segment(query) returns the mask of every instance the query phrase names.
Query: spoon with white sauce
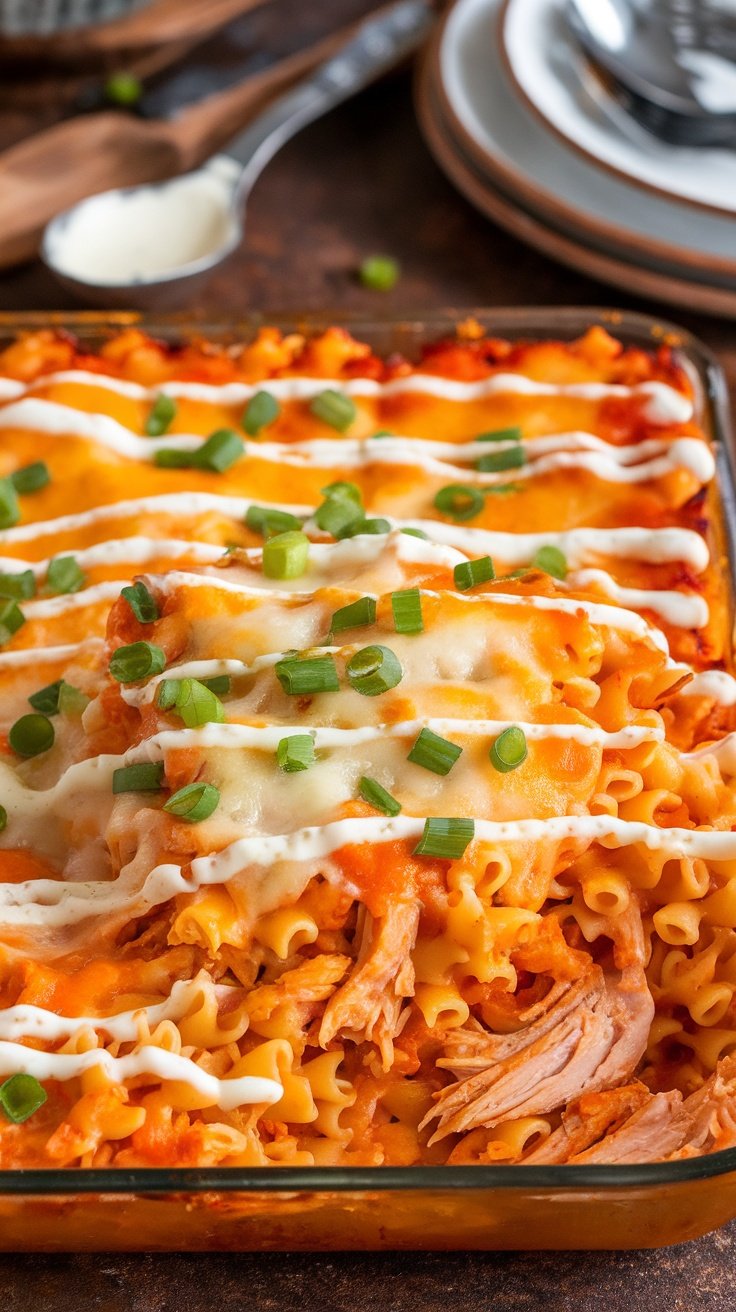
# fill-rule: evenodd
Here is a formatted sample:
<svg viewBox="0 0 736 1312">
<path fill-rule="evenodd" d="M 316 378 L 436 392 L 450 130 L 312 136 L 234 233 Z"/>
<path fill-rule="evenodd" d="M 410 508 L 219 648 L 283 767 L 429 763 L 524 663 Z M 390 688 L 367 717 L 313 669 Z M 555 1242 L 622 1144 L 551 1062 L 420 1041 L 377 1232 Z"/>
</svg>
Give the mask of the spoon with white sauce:
<svg viewBox="0 0 736 1312">
<path fill-rule="evenodd" d="M 56 216 L 46 227 L 40 253 L 47 267 L 65 287 L 87 303 L 154 309 L 183 299 L 238 247 L 243 237 L 247 197 L 260 174 L 279 149 L 302 128 L 371 83 L 414 51 L 428 32 L 435 15 L 429 0 L 401 0 L 364 24 L 340 52 L 267 107 L 231 144 L 226 154 L 219 154 L 195 171 L 164 182 L 111 190 L 90 197 Z"/>
</svg>

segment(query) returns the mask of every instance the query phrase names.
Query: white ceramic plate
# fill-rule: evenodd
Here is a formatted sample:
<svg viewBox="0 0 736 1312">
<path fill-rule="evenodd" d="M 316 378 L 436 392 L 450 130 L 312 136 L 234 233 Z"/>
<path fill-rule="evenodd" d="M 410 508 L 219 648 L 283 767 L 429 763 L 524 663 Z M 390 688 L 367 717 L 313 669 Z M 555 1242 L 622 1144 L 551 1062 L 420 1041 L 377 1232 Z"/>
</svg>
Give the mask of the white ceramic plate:
<svg viewBox="0 0 736 1312">
<path fill-rule="evenodd" d="M 554 130 L 604 168 L 609 168 L 635 184 L 701 207 L 736 214 L 736 151 L 719 148 L 686 148 L 663 143 L 632 122 L 611 96 L 599 86 L 595 98 L 580 90 L 586 76 L 586 61 L 564 18 L 565 0 L 508 0 L 502 20 L 502 39 L 510 70 L 524 96 Z"/>
<path fill-rule="evenodd" d="M 736 225 L 732 219 L 706 212 L 695 215 L 690 204 L 666 200 L 597 167 L 543 126 L 536 115 L 521 102 L 505 69 L 498 38 L 502 0 L 458 0 L 445 23 L 438 51 L 439 91 L 454 128 L 479 166 L 510 194 L 560 227 L 568 222 L 603 248 L 608 244 L 670 272 L 680 273 L 715 285 L 736 285 Z"/>
</svg>

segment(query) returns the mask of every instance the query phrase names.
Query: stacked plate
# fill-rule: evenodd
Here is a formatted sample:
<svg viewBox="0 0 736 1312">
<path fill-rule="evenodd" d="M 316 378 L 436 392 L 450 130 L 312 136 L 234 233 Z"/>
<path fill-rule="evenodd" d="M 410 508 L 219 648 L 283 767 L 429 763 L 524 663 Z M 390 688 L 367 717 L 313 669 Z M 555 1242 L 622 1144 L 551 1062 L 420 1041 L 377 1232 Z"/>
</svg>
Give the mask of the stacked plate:
<svg viewBox="0 0 736 1312">
<path fill-rule="evenodd" d="M 440 165 L 461 191 L 485 214 L 532 245 L 572 267 L 620 287 L 683 306 L 729 315 L 736 312 L 736 154 L 724 149 L 675 147 L 652 137 L 627 117 L 596 77 L 565 24 L 565 0 L 457 0 L 429 46 L 419 74 L 418 109 L 425 136 Z"/>
</svg>

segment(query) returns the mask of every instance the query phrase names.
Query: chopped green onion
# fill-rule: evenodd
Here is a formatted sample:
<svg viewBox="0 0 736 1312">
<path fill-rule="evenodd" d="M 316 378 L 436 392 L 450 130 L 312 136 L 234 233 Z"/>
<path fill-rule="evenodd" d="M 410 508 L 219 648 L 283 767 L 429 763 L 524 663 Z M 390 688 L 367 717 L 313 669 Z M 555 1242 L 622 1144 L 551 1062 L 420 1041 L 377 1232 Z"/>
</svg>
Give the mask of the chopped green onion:
<svg viewBox="0 0 736 1312">
<path fill-rule="evenodd" d="M 346 431 L 355 420 L 357 412 L 353 400 L 345 393 L 332 389 L 325 389 L 312 400 L 310 408 L 312 414 L 326 424 L 341 432 Z"/>
<path fill-rule="evenodd" d="M 22 1071 L 11 1076 L 0 1085 L 0 1106 L 7 1119 L 16 1124 L 23 1124 L 48 1101 L 46 1091 L 36 1077 Z"/>
<path fill-rule="evenodd" d="M 267 538 L 277 534 L 302 528 L 302 521 L 294 515 L 277 509 L 251 505 L 246 513 L 245 520 L 246 525 L 253 532 Z"/>
<path fill-rule="evenodd" d="M 454 860 L 462 857 L 474 836 L 475 828 L 474 819 L 429 817 L 425 821 L 424 829 L 422 837 L 414 850 L 414 855 L 425 855 Z"/>
<path fill-rule="evenodd" d="M 290 695 L 303 695 L 339 691 L 339 681 L 334 659 L 330 654 L 324 657 L 297 659 L 292 657 L 284 659 L 276 664 L 275 671 L 284 692 Z"/>
<path fill-rule="evenodd" d="M 158 437 L 164 435 L 168 430 L 177 412 L 177 402 L 172 396 L 161 393 L 157 398 L 146 420 L 145 429 L 146 434 L 151 437 Z"/>
<path fill-rule="evenodd" d="M 58 701 L 58 709 L 61 714 L 66 716 L 77 717 L 81 715 L 91 700 L 82 690 L 62 680 Z"/>
<path fill-rule="evenodd" d="M 389 648 L 379 645 L 372 645 L 359 650 L 351 657 L 346 666 L 346 672 L 351 685 L 360 694 L 368 696 L 377 696 L 398 685 L 403 675 L 402 667 L 394 652 Z"/>
<path fill-rule="evenodd" d="M 357 526 L 364 518 L 362 508 L 347 498 L 338 497 L 327 499 L 315 512 L 315 522 L 320 529 L 339 540 L 344 537 L 350 536 L 353 526 Z"/>
<path fill-rule="evenodd" d="M 0 596 L 11 598 L 15 600 L 26 600 L 32 598 L 36 595 L 36 580 L 33 571 L 29 569 L 18 573 L 0 575 Z"/>
<path fill-rule="evenodd" d="M 25 617 L 15 601 L 9 600 L 0 604 L 0 645 L 5 644 L 22 626 L 25 622 Z"/>
<path fill-rule="evenodd" d="M 138 581 L 134 584 L 123 588 L 121 594 L 128 604 L 136 619 L 141 623 L 146 624 L 154 622 L 159 619 L 159 610 L 155 599 L 142 581 Z"/>
<path fill-rule="evenodd" d="M 424 531 L 418 528 L 412 527 L 403 527 L 400 531 L 405 534 L 422 540 L 429 540 L 429 535 Z"/>
<path fill-rule="evenodd" d="M 263 428 L 273 423 L 280 413 L 280 405 L 276 398 L 266 390 L 258 390 L 250 400 L 245 410 L 242 422 L 244 429 L 249 436 L 256 437 Z"/>
<path fill-rule="evenodd" d="M 391 593 L 391 602 L 395 629 L 398 634 L 413 634 L 422 632 L 424 628 L 420 593 L 418 588 L 412 588 Z"/>
<path fill-rule="evenodd" d="M 55 557 L 49 562 L 44 592 L 58 594 L 70 594 L 79 591 L 84 585 L 87 578 L 72 555 Z"/>
<path fill-rule="evenodd" d="M 453 571 L 455 585 L 458 590 L 465 591 L 485 582 L 492 581 L 495 577 L 495 570 L 491 556 L 485 556 L 477 559 L 465 561 L 455 566 Z"/>
<path fill-rule="evenodd" d="M 300 577 L 307 571 L 310 541 L 302 531 L 288 531 L 269 538 L 264 545 L 262 556 L 263 573 L 266 577 L 281 580 L 294 579 Z"/>
<path fill-rule="evenodd" d="M 203 782 L 186 785 L 175 793 L 164 805 L 164 810 L 173 815 L 190 823 L 200 822 L 210 817 L 216 809 L 220 801 L 220 794 L 218 789 L 213 785 Z"/>
<path fill-rule="evenodd" d="M 113 772 L 112 783 L 112 794 L 120 794 L 132 792 L 150 792 L 163 790 L 164 785 L 163 781 L 164 767 L 163 761 L 158 763 L 141 763 L 119 768 Z"/>
<path fill-rule="evenodd" d="M 387 292 L 393 289 L 400 275 L 400 267 L 397 261 L 391 257 L 382 255 L 372 255 L 364 259 L 359 268 L 359 275 L 362 285 L 372 291 Z"/>
<path fill-rule="evenodd" d="M 193 454 L 192 464 L 198 468 L 219 473 L 226 472 L 243 454 L 245 447 L 243 440 L 234 430 L 225 428 L 218 430 L 209 436 L 206 440 Z"/>
<path fill-rule="evenodd" d="M 462 753 L 463 748 L 443 738 L 427 728 L 423 728 L 417 738 L 408 755 L 408 760 L 438 775 L 447 776 Z"/>
<path fill-rule="evenodd" d="M 7 825 L 8 818 L 6 809 L 0 805 L 0 832 L 4 831 Z"/>
<path fill-rule="evenodd" d="M 507 449 L 490 453 L 479 458 L 476 462 L 475 468 L 481 472 L 499 472 L 522 467 L 526 462 L 525 451 L 521 443 Z"/>
<path fill-rule="evenodd" d="M 386 429 L 382 429 L 376 431 L 368 436 L 367 441 L 394 437 L 394 435 L 391 430 Z"/>
<path fill-rule="evenodd" d="M 462 522 L 476 517 L 482 509 L 484 504 L 484 498 L 481 492 L 473 487 L 461 485 L 448 485 L 438 491 L 434 499 L 434 505 L 437 510 L 457 521 Z"/>
<path fill-rule="evenodd" d="M 145 641 L 140 641 L 119 648 L 113 653 L 109 665 L 109 671 L 116 680 L 123 683 L 133 682 L 149 676 L 162 673 L 166 665 L 166 655 L 160 647 Z"/>
<path fill-rule="evenodd" d="M 9 731 L 8 738 L 11 747 L 17 754 L 26 758 L 34 757 L 48 750 L 53 746 L 55 734 L 53 725 L 46 715 L 33 713 L 22 716 L 13 724 Z"/>
<path fill-rule="evenodd" d="M 532 561 L 533 566 L 554 578 L 562 581 L 567 577 L 568 566 L 565 554 L 557 547 L 553 545 L 543 545 L 535 554 Z"/>
<path fill-rule="evenodd" d="M 281 770 L 288 773 L 299 772 L 307 769 L 316 761 L 314 746 L 314 740 L 310 734 L 296 734 L 280 739 L 277 748 L 277 761 Z"/>
<path fill-rule="evenodd" d="M 188 729 L 195 728 L 208 723 L 223 723 L 225 719 L 224 707 L 217 696 L 199 680 L 192 678 L 185 678 L 180 680 L 165 679 L 159 684 L 157 702 L 161 709 L 174 709 Z"/>
<path fill-rule="evenodd" d="M 121 71 L 110 75 L 104 83 L 104 92 L 106 100 L 110 103 L 126 107 L 130 107 L 136 105 L 143 95 L 143 84 L 137 76 L 128 72 Z"/>
<path fill-rule="evenodd" d="M 339 499 L 351 501 L 357 505 L 362 507 L 362 494 L 360 488 L 354 483 L 347 481 L 336 481 L 321 489 L 322 495 L 329 499 Z"/>
<path fill-rule="evenodd" d="M 36 492 L 48 485 L 51 480 L 49 469 L 45 462 L 41 461 L 32 463 L 17 470 L 10 476 L 10 480 L 16 492 L 21 495 L 28 495 Z"/>
<path fill-rule="evenodd" d="M 363 597 L 339 609 L 333 613 L 329 631 L 334 634 L 354 628 L 367 626 L 373 624 L 376 619 L 376 599 L 369 597 Z"/>
<path fill-rule="evenodd" d="M 514 426 L 495 430 L 488 431 L 477 435 L 474 440 L 478 442 L 520 442 L 522 439 L 522 429 L 518 426 Z"/>
<path fill-rule="evenodd" d="M 228 675 L 222 675 L 202 680 L 203 685 L 218 697 L 228 694 L 231 690 L 231 677 Z"/>
<path fill-rule="evenodd" d="M 382 813 L 389 816 L 395 816 L 399 814 L 402 808 L 400 803 L 375 780 L 369 777 L 363 776 L 359 784 L 359 795 L 366 802 Z"/>
<path fill-rule="evenodd" d="M 485 495 L 498 496 L 503 496 L 513 494 L 522 491 L 522 485 L 517 483 L 505 483 L 484 487 L 483 491 Z"/>
<path fill-rule="evenodd" d="M 15 488 L 10 478 L 1 478 L 0 483 L 0 531 L 9 528 L 20 522 L 20 510 Z"/>
<path fill-rule="evenodd" d="M 496 770 L 503 773 L 509 772 L 522 764 L 526 759 L 528 752 L 527 741 L 523 730 L 517 726 L 509 726 L 494 741 L 489 752 L 491 762 Z"/>
<path fill-rule="evenodd" d="M 391 532 L 391 524 L 384 518 L 377 517 L 373 518 L 361 518 L 350 523 L 340 535 L 341 538 L 352 537 L 363 534 L 374 535 L 383 535 Z"/>
<path fill-rule="evenodd" d="M 186 469 L 194 467 L 194 452 L 175 448 L 161 448 L 154 453 L 154 464 L 159 467 L 164 468 Z"/>
<path fill-rule="evenodd" d="M 63 680 L 61 679 L 43 687 L 28 697 L 28 701 L 35 710 L 47 716 L 56 715 L 59 710 L 59 696 Z"/>
</svg>

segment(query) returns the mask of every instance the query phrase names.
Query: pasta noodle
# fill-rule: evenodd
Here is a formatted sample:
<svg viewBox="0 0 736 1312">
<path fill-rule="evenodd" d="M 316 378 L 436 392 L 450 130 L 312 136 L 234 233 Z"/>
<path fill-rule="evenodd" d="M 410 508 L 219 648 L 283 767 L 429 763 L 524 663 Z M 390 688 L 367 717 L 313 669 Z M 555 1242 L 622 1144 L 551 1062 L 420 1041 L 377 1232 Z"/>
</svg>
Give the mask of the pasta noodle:
<svg viewBox="0 0 736 1312">
<path fill-rule="evenodd" d="M 469 330 L 426 348 L 422 360 L 381 359 L 338 327 L 308 339 L 264 328 L 247 344 L 183 343 L 175 349 L 125 328 L 93 355 L 52 330 L 19 337 L 0 357 L 0 1167 L 457 1165 L 613 1160 L 629 1134 L 639 1160 L 712 1152 L 736 1140 L 736 686 L 713 454 L 687 374 L 672 347 L 626 348 L 596 327 L 577 342 L 503 342 Z"/>
</svg>

